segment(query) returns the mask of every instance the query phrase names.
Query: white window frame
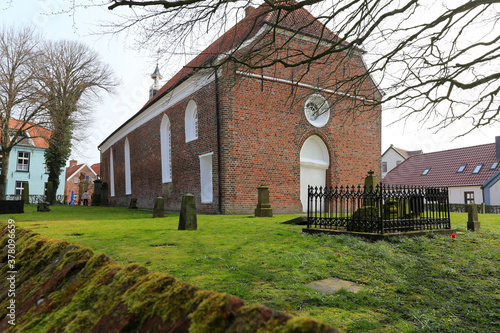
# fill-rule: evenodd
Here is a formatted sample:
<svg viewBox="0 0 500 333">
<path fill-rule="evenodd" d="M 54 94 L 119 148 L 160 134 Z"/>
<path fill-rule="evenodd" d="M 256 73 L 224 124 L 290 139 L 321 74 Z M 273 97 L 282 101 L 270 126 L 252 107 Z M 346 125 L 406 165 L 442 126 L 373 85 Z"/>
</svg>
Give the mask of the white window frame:
<svg viewBox="0 0 500 333">
<path fill-rule="evenodd" d="M 30 160 L 30 153 L 25 151 L 18 151 L 17 158 L 16 171 L 25 172 L 29 172 Z M 20 156 L 23 155 L 25 154 L 28 156 Z M 20 162 L 21 160 L 21 164 Z"/>
<path fill-rule="evenodd" d="M 213 201 L 213 158 L 213 152 L 205 154 L 199 156 L 200 162 L 200 183 L 201 203 L 212 203 Z"/>
<path fill-rule="evenodd" d="M 16 181 L 15 184 L 15 195 L 23 195 L 24 190 L 25 186 L 28 182 L 26 181 Z M 17 192 L 19 191 L 20 193 Z"/>
<path fill-rule="evenodd" d="M 111 197 L 114 197 L 115 195 L 115 191 L 114 174 L 114 168 L 113 163 L 114 165 L 113 158 L 113 151 L 111 147 L 110 150 L 110 193 Z"/>
<path fill-rule="evenodd" d="M 172 182 L 172 160 L 171 137 L 171 125 L 168 116 L 164 113 L 162 120 L 160 130 L 161 155 L 162 179 L 162 183 L 167 183 Z"/>
<path fill-rule="evenodd" d="M 185 115 L 185 141 L 188 142 L 198 139 L 198 114 L 197 105 L 194 100 L 190 100 L 186 108 Z"/>
<path fill-rule="evenodd" d="M 125 139 L 124 150 L 124 157 L 125 177 L 125 194 L 130 196 L 131 192 L 131 176 L 130 155 L 130 147 L 129 143 L 128 138 Z"/>
</svg>

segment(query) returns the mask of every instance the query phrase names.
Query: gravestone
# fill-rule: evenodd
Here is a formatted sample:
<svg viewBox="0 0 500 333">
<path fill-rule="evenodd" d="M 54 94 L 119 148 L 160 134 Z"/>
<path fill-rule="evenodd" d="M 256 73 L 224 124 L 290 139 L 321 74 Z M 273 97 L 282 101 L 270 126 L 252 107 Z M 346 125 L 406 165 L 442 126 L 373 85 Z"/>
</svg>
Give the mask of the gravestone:
<svg viewBox="0 0 500 333">
<path fill-rule="evenodd" d="M 139 208 L 137 206 L 137 198 L 131 198 L 130 204 L 129 205 L 129 209 L 135 209 Z"/>
<path fill-rule="evenodd" d="M 98 179 L 94 181 L 94 191 L 91 197 L 91 206 L 100 206 L 101 204 L 102 183 L 100 179 Z"/>
<path fill-rule="evenodd" d="M 39 202 L 37 206 L 37 211 L 40 212 L 50 212 L 50 203 L 46 201 L 42 202 Z"/>
<path fill-rule="evenodd" d="M 25 204 L 29 204 L 29 184 L 30 183 L 26 182 L 23 191 L 22 198 Z"/>
<path fill-rule="evenodd" d="M 55 200 L 55 196 L 53 183 L 52 181 L 48 181 L 47 184 L 47 194 L 45 200 L 46 201 L 52 204 L 54 203 L 50 201 L 52 200 Z"/>
<path fill-rule="evenodd" d="M 100 205 L 103 206 L 108 206 L 109 204 L 108 190 L 109 188 L 108 183 L 104 182 L 103 181 L 101 188 L 101 200 Z"/>
<path fill-rule="evenodd" d="M 161 197 L 156 197 L 154 203 L 153 218 L 157 218 L 158 217 L 163 218 L 164 216 L 164 199 Z"/>
<path fill-rule="evenodd" d="M 180 213 L 178 230 L 197 230 L 197 224 L 196 203 L 196 199 L 194 195 L 189 193 L 184 195 L 182 199 L 182 204 Z"/>
<path fill-rule="evenodd" d="M 273 216 L 273 212 L 270 204 L 269 187 L 265 184 L 261 184 L 261 186 L 257 187 L 258 191 L 258 201 L 257 206 L 255 210 L 255 217 L 271 217 Z"/>
<path fill-rule="evenodd" d="M 466 204 L 468 215 L 467 230 L 473 231 L 476 232 L 476 231 L 480 231 L 480 223 L 478 220 L 478 216 L 477 205 L 473 204 L 468 204 L 467 206 Z"/>
</svg>

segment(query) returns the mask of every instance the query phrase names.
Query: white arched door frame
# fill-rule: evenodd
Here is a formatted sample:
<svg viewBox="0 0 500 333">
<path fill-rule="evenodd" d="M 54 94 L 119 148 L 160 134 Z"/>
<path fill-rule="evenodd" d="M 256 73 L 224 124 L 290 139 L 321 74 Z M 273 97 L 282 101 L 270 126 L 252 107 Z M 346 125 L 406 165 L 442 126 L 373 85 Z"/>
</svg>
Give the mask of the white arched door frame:
<svg viewBox="0 0 500 333">
<path fill-rule="evenodd" d="M 304 143 L 300 152 L 300 196 L 303 212 L 307 211 L 307 200 L 308 192 L 307 194 L 308 185 L 315 186 L 326 186 L 326 171 L 329 167 L 329 163 L 330 159 L 327 147 L 323 140 L 318 135 L 311 135 Z"/>
</svg>

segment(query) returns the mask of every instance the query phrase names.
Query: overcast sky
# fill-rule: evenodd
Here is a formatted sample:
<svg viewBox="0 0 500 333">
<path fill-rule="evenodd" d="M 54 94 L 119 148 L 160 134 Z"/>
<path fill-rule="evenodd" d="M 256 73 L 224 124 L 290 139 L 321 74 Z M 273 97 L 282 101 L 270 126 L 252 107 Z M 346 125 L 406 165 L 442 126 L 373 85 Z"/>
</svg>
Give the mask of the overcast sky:
<svg viewBox="0 0 500 333">
<path fill-rule="evenodd" d="M 113 13 L 104 8 L 81 8 L 73 13 L 53 14 L 59 12 L 67 6 L 62 0 L 24 0 L 0 4 L 0 23 L 9 25 L 31 24 L 48 39 L 74 39 L 86 43 L 100 54 L 103 61 L 109 64 L 120 80 L 120 84 L 115 95 L 103 95 L 102 101 L 95 105 L 94 124 L 89 130 L 89 136 L 84 145 L 74 148 L 71 158 L 90 164 L 99 162 L 99 152 L 97 147 L 104 139 L 142 107 L 147 100 L 149 88 L 152 83 L 150 76 L 154 69 L 156 58 L 147 50 L 137 50 L 130 47 L 132 37 L 123 35 L 117 36 L 94 34 L 98 29 L 99 22 L 103 20 L 112 20 Z M 433 124 L 419 124 L 416 118 L 410 122 L 388 125 L 398 118 L 396 113 L 383 111 L 382 152 L 391 144 L 409 150 L 423 149 L 424 153 L 494 142 L 495 136 L 500 134 L 500 129 L 490 127 L 453 140 L 455 136 L 466 131 L 468 123 L 457 124 L 437 133 L 432 130 L 425 130 Z M 164 84 L 172 73 L 166 73 L 167 65 L 160 60 L 161 70 Z"/>
</svg>

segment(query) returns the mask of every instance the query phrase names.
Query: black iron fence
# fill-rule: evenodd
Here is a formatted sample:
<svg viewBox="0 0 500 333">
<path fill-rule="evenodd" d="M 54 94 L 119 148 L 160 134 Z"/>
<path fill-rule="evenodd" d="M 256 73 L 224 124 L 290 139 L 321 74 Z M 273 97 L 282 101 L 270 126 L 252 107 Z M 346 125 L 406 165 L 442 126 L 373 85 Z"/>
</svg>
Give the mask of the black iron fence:
<svg viewBox="0 0 500 333">
<path fill-rule="evenodd" d="M 374 187 L 356 186 L 346 187 L 308 187 L 308 205 L 307 216 L 308 228 L 318 228 L 382 234 L 386 233 L 441 229 L 451 229 L 448 193 L 448 187 L 411 187 L 378 185 Z"/>
</svg>

